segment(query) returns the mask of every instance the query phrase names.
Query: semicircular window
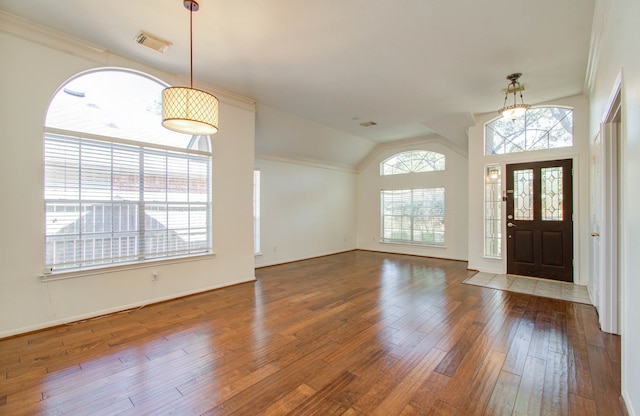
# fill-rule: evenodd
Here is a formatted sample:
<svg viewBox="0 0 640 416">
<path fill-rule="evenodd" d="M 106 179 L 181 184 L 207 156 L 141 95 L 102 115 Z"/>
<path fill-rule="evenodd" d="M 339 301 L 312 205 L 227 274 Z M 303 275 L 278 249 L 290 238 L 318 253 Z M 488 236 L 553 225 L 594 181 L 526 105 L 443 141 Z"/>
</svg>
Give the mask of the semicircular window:
<svg viewBox="0 0 640 416">
<path fill-rule="evenodd" d="M 391 175 L 411 173 L 437 171 L 445 170 L 445 155 L 436 152 L 415 150 L 399 153 L 394 155 L 380 163 L 380 175 Z"/>
<path fill-rule="evenodd" d="M 537 107 L 527 111 L 524 116 L 514 121 L 508 120 L 501 117 L 490 122 L 485 125 L 485 155 L 505 154 L 528 151 L 568 147 L 573 146 L 573 109 L 561 107 Z"/>
<path fill-rule="evenodd" d="M 46 216 L 45 239 L 45 267 L 54 272 L 211 253 L 211 150 L 209 137 L 185 135 L 161 127 L 161 92 L 167 86 L 155 79 L 139 72 L 122 69 L 109 68 L 93 70 L 79 74 L 61 86 L 52 99 L 46 115 L 44 139 L 44 199 Z"/>
</svg>

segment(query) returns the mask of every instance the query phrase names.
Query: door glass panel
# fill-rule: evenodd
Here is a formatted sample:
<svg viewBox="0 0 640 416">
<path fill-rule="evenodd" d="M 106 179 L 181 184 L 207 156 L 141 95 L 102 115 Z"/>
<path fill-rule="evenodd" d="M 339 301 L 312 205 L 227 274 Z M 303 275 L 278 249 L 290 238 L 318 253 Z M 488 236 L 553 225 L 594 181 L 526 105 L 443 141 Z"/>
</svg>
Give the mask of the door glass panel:
<svg viewBox="0 0 640 416">
<path fill-rule="evenodd" d="M 523 170 L 513 170 L 514 180 L 514 220 L 533 220 L 533 169 L 525 169 Z"/>
<path fill-rule="evenodd" d="M 562 167 L 541 168 L 541 219 L 544 221 L 563 221 L 563 203 L 562 186 L 563 172 Z"/>
</svg>

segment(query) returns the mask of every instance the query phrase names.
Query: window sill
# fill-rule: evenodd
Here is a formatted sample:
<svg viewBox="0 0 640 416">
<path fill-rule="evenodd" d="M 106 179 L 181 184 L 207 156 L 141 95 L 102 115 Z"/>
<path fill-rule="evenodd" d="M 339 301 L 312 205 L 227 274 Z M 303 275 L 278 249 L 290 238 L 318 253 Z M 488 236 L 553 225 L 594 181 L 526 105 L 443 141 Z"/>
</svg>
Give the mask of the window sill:
<svg viewBox="0 0 640 416">
<path fill-rule="evenodd" d="M 172 264 L 206 260 L 215 257 L 215 252 L 198 255 L 149 260 L 142 262 L 130 263 L 117 265 L 98 267 L 48 273 L 43 274 L 39 276 L 41 281 L 45 282 L 90 276 L 119 272 L 123 271 L 155 267 Z"/>
<path fill-rule="evenodd" d="M 441 249 L 445 249 L 448 247 L 444 245 L 426 244 L 422 244 L 418 243 L 408 242 L 390 241 L 380 240 L 379 242 L 382 244 L 403 245 L 418 247 L 433 248 Z"/>
</svg>

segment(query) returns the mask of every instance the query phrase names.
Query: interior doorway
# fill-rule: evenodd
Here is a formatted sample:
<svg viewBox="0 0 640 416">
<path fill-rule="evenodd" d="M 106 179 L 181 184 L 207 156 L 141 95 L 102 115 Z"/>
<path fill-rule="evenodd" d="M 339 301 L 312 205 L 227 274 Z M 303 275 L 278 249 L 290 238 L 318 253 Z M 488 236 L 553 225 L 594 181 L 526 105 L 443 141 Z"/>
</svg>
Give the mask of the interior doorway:
<svg viewBox="0 0 640 416">
<path fill-rule="evenodd" d="M 619 78 L 599 131 L 592 142 L 591 191 L 591 265 L 590 288 L 595 306 L 598 310 L 601 328 L 605 332 L 619 334 L 620 312 L 619 274 L 621 258 L 619 251 L 621 230 L 619 221 L 621 205 L 619 188 L 621 148 L 620 144 L 622 115 L 620 91 L 622 82 Z"/>
<path fill-rule="evenodd" d="M 512 274 L 545 278 L 568 282 L 573 282 L 573 172 L 571 159 L 513 164 L 506 165 L 507 201 L 506 205 L 507 235 L 507 273 Z"/>
</svg>

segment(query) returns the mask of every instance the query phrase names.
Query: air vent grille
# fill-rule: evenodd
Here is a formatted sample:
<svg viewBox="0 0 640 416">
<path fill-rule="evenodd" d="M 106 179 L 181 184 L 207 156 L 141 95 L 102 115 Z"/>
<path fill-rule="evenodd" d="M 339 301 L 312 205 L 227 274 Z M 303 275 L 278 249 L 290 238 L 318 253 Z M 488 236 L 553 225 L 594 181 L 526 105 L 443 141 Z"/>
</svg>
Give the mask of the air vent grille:
<svg viewBox="0 0 640 416">
<path fill-rule="evenodd" d="M 164 53 L 172 44 L 172 43 L 156 37 L 149 34 L 143 31 L 138 33 L 135 39 L 137 43 L 150 48 L 159 52 Z"/>
<path fill-rule="evenodd" d="M 377 123 L 373 121 L 367 121 L 359 124 L 364 127 L 368 127 L 377 125 Z"/>
</svg>

